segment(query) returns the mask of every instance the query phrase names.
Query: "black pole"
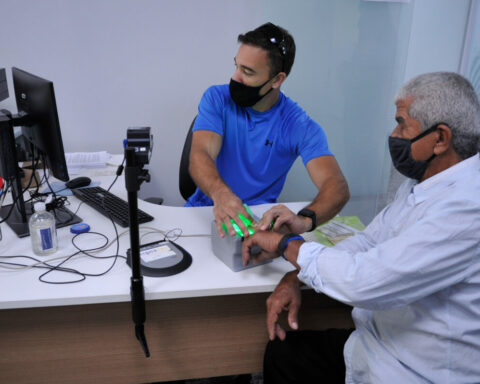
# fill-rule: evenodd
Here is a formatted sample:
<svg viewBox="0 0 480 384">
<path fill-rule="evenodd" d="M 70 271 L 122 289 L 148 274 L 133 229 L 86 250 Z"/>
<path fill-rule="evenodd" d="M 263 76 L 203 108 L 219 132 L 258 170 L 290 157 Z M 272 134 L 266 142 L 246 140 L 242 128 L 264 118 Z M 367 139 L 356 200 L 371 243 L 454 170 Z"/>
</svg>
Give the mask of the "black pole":
<svg viewBox="0 0 480 384">
<path fill-rule="evenodd" d="M 140 188 L 140 184 L 148 177 L 148 173 L 142 170 L 142 165 L 136 165 L 135 148 L 125 147 L 125 154 L 126 162 L 125 175 L 126 187 L 128 194 L 129 213 L 130 225 L 131 259 L 132 270 L 131 285 L 132 317 L 135 325 L 135 334 L 142 347 L 146 357 L 150 357 L 150 353 L 144 331 L 144 324 L 146 319 L 145 302 L 143 279 L 140 268 L 140 258 L 139 229 L 137 213 L 138 201 L 137 193 Z"/>
</svg>

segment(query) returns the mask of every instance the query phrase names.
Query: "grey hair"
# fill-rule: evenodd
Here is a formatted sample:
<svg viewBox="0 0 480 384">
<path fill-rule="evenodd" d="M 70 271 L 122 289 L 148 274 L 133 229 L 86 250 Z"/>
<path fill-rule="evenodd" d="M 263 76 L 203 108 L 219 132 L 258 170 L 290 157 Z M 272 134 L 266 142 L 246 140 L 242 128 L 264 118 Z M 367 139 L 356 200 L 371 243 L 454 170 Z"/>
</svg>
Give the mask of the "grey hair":
<svg viewBox="0 0 480 384">
<path fill-rule="evenodd" d="M 455 151 L 462 160 L 472 156 L 479 151 L 480 121 L 480 107 L 478 98 L 472 85 L 467 79 L 457 73 L 449 72 L 435 72 L 420 75 L 407 82 L 398 92 L 395 98 L 395 103 L 400 100 L 413 99 L 409 112 L 410 116 L 420 122 L 423 131 L 439 123 L 444 123 L 449 126 L 452 133 L 452 144 Z"/>
</svg>

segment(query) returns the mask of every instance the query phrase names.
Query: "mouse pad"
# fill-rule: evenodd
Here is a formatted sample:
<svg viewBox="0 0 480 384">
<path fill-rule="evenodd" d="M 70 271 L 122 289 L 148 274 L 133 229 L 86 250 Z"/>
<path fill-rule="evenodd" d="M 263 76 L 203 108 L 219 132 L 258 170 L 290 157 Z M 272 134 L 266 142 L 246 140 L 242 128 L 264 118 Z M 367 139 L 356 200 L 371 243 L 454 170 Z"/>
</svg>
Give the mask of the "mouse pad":
<svg viewBox="0 0 480 384">
<path fill-rule="evenodd" d="M 71 190 L 65 187 L 65 182 L 58 181 L 60 182 L 56 182 L 50 183 L 51 189 L 50 189 L 48 185 L 40 192 L 45 193 L 49 193 L 53 190 L 54 191 L 56 195 L 63 196 L 73 196 L 73 194 Z M 95 187 L 100 185 L 100 181 L 91 181 L 91 182 L 88 186 L 79 188 L 78 189 L 90 187 Z"/>
</svg>

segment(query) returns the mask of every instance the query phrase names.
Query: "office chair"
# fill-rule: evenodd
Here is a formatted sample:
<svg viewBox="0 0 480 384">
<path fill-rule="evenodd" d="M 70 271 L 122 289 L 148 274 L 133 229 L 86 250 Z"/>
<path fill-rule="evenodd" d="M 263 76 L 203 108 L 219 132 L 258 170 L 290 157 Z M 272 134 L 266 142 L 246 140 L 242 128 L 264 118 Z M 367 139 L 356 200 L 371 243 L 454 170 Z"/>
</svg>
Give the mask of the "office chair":
<svg viewBox="0 0 480 384">
<path fill-rule="evenodd" d="M 193 131 L 192 131 L 196 117 L 195 117 L 192 122 L 188 131 L 185 141 L 181 157 L 179 172 L 179 189 L 182 197 L 186 200 L 194 193 L 197 187 L 191 176 L 189 172 L 189 159 L 192 142 Z"/>
</svg>

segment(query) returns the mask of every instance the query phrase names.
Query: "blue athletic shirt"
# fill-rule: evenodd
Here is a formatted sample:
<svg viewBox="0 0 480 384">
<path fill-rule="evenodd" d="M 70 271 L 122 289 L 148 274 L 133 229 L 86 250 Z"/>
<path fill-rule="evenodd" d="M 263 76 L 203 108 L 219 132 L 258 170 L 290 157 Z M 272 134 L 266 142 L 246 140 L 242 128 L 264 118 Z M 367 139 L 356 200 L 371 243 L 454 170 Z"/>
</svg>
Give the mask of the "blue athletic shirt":
<svg viewBox="0 0 480 384">
<path fill-rule="evenodd" d="M 222 146 L 216 160 L 217 168 L 221 177 L 230 188 L 245 204 L 252 205 L 267 203 L 275 203 L 282 189 L 288 172 L 296 159 L 300 154 L 304 164 L 319 156 L 331 155 L 325 133 L 319 125 L 309 117 L 303 109 L 282 93 L 274 106 L 266 112 L 259 112 L 249 107 L 239 107 L 231 98 L 228 85 L 210 86 L 204 94 L 198 108 L 199 112 L 194 125 L 193 131 L 206 130 L 215 132 L 222 136 Z M 206 206 L 214 204 L 198 187 L 196 192 L 189 198 L 185 206 Z"/>
</svg>

